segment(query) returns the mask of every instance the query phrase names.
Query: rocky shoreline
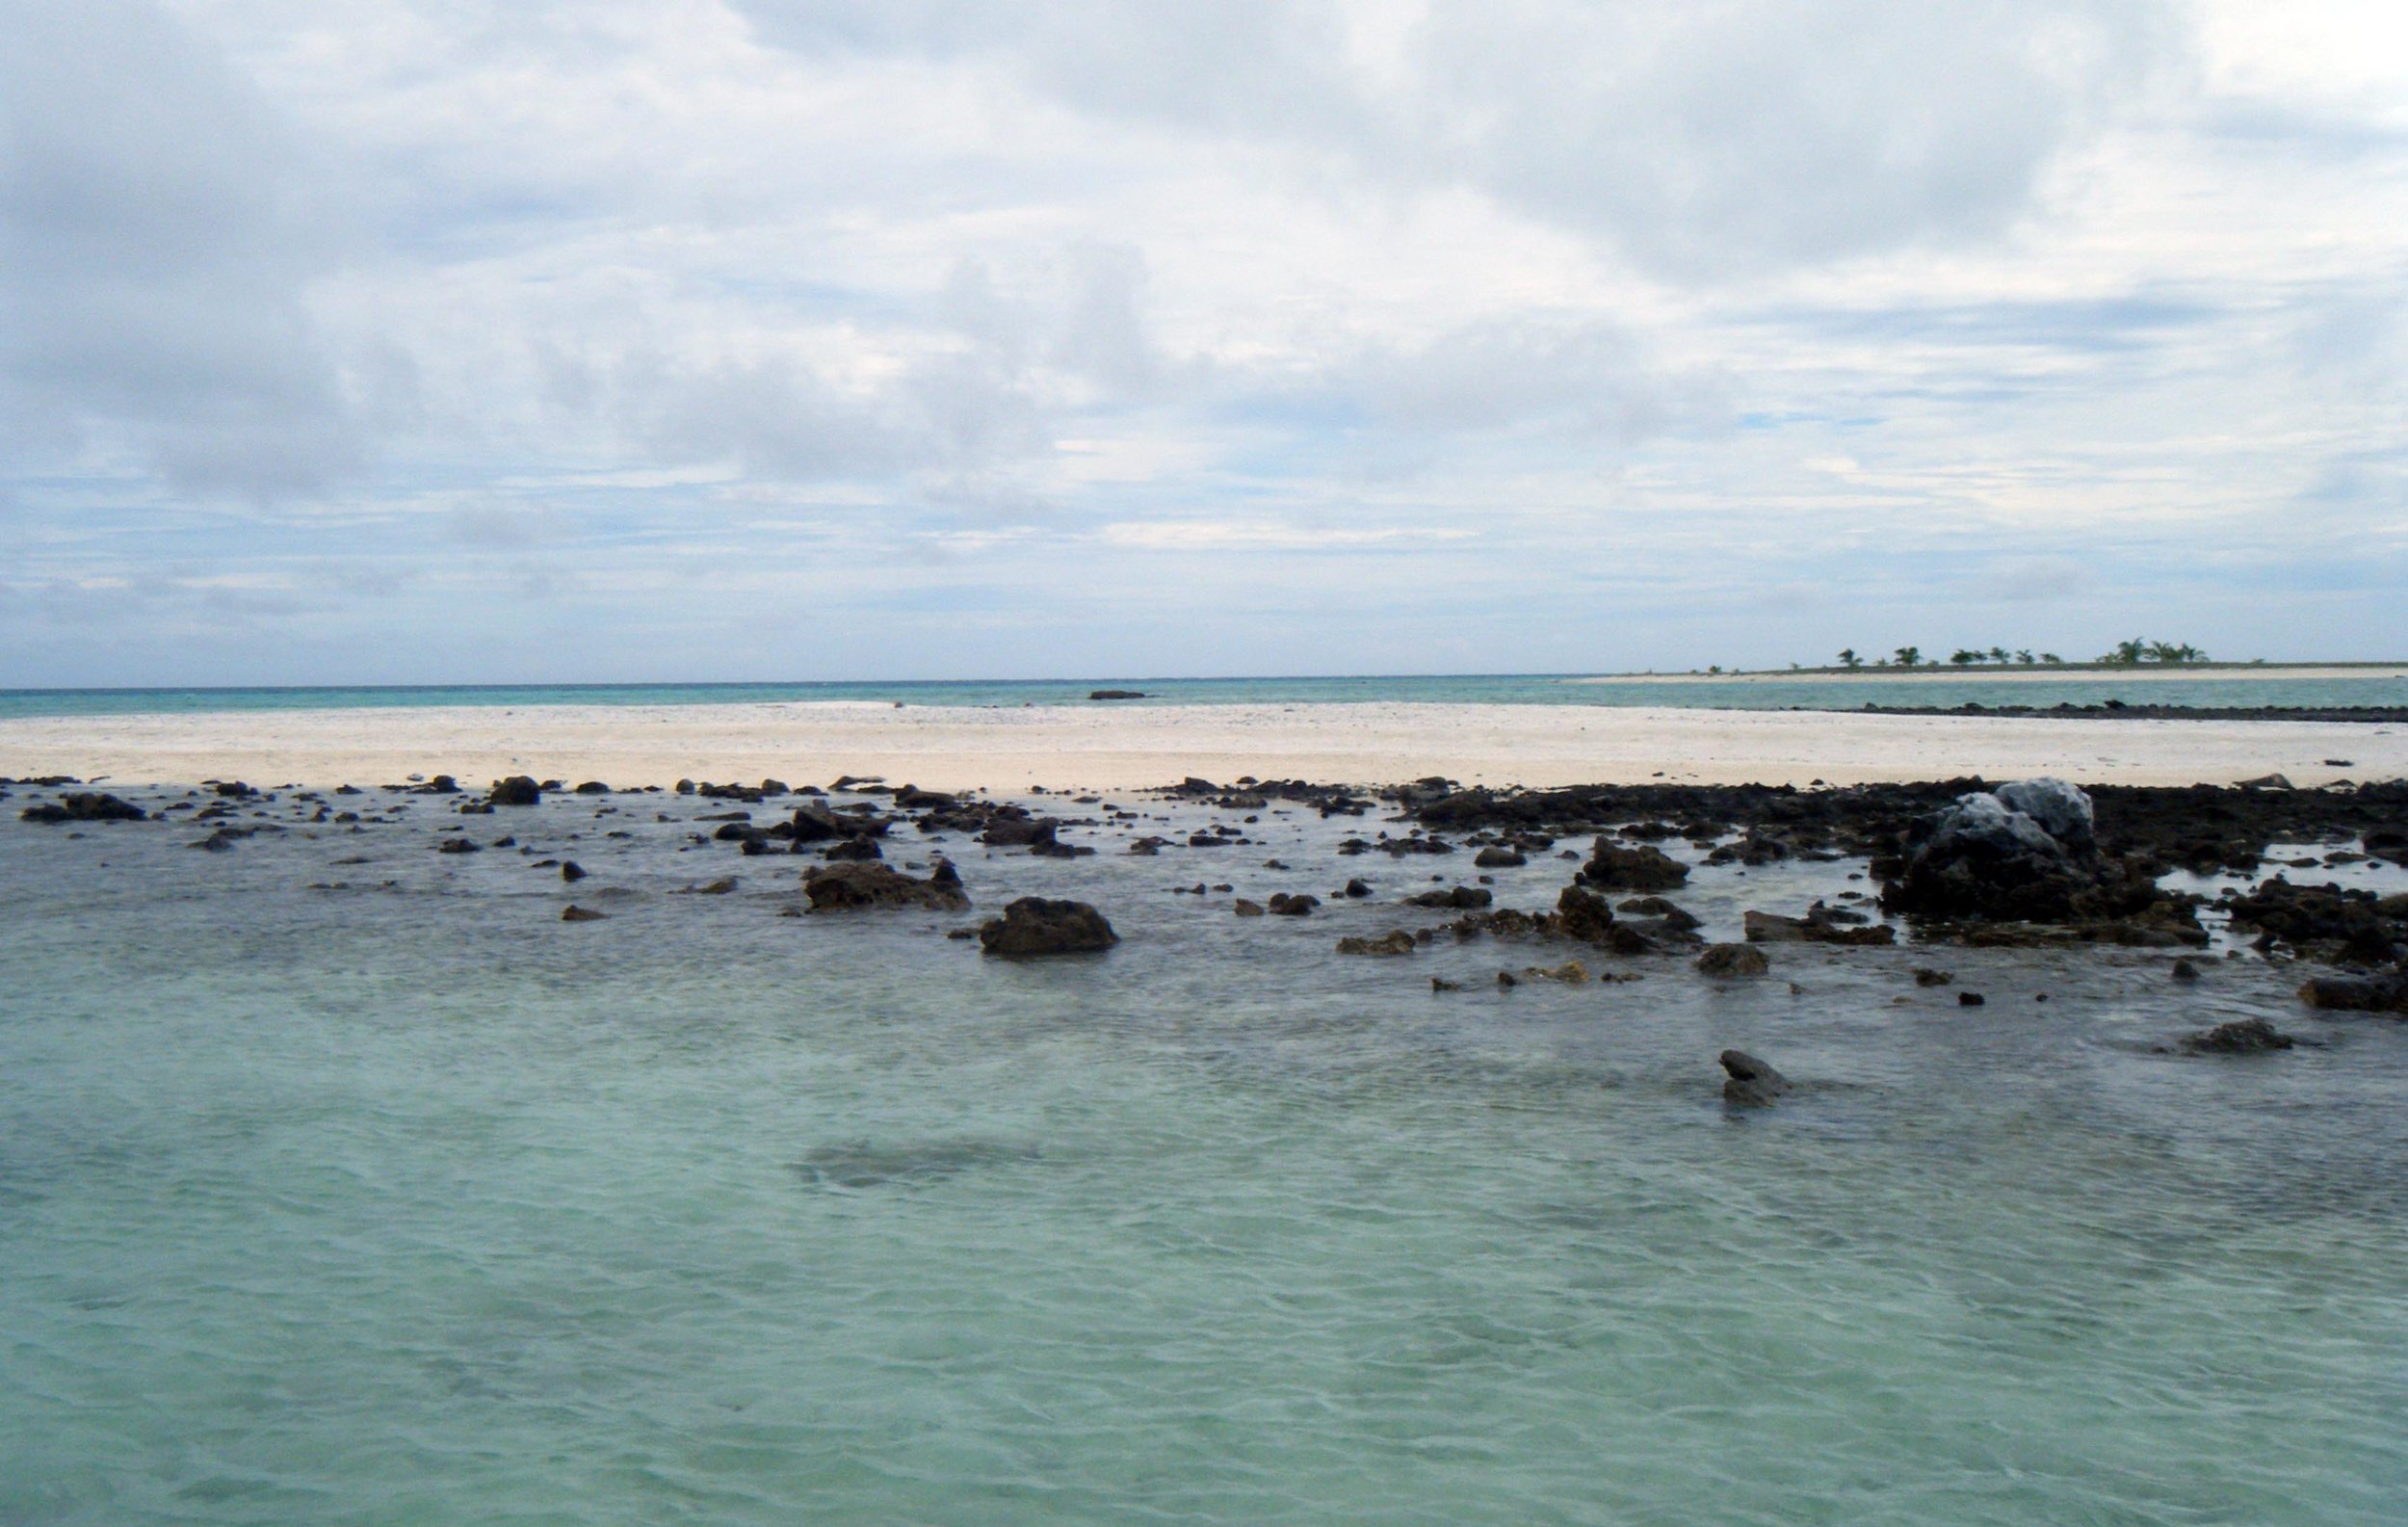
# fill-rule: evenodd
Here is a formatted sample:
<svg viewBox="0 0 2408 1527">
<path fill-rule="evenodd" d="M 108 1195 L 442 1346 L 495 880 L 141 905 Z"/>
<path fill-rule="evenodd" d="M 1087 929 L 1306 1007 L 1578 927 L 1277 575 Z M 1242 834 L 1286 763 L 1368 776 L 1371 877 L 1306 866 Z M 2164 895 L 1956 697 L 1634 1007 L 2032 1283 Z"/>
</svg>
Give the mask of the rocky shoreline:
<svg viewBox="0 0 2408 1527">
<path fill-rule="evenodd" d="M 1374 789 L 1294 780 L 1188 780 L 1118 799 L 1034 790 L 1015 800 L 844 776 L 826 786 L 685 781 L 666 790 L 511 776 L 476 790 L 441 774 L 373 787 L 263 788 L 233 780 L 118 794 L 65 777 L 0 781 L 21 829 L 105 843 L 165 829 L 191 850 L 226 855 L 270 842 L 325 845 L 300 860 L 331 868 L 380 862 L 354 845 L 459 863 L 499 851 L 558 881 L 560 923 L 604 923 L 633 885 L 611 885 L 596 852 L 726 856 L 789 917 L 966 913 L 984 892 L 960 868 L 973 857 L 1060 862 L 1005 877 L 1044 894 L 1009 897 L 997 914 L 929 931 L 1008 961 L 1103 954 L 1120 943 L 1107 891 L 1188 896 L 1194 914 L 1335 923 L 1322 948 L 1351 964 L 1479 942 L 1524 949 L 1496 972 L 1498 987 L 1677 978 L 1741 984 L 1775 975 L 1775 959 L 1913 960 L 1914 987 L 1953 986 L 1934 954 L 1950 948 L 2159 952 L 2168 981 L 2196 981 L 2212 960 L 2301 965 L 2300 1011 L 2408 1015 L 2408 781 L 2300 789 L 2275 778 L 2238 786 L 2076 788 L 2050 778 L 1997 783 L 1976 777 L 1836 788 L 1656 783 L 1533 790 L 1465 789 L 1443 777 Z M 1700 876 L 1719 877 L 1726 901 L 1748 875 L 1819 874 L 1811 903 L 1742 906 L 1714 936 L 1688 901 Z M 2274 1054 L 2293 1038 L 2259 1016 L 2167 1039 L 2168 1054 Z M 1734 1104 L 1768 1103 L 1789 1086 L 1766 1061 L 1726 1055 Z M 671 891 L 721 897 L 739 888 L 738 874 L 718 871 Z M 309 891 L 361 889 L 349 880 L 313 879 Z M 1463 990 L 1461 977 L 1429 976 L 1431 992 Z M 1293 856 L 1249 862 L 1267 842 Z M 1981 993 L 1958 988 L 1956 1005 L 1982 1006 Z"/>
</svg>

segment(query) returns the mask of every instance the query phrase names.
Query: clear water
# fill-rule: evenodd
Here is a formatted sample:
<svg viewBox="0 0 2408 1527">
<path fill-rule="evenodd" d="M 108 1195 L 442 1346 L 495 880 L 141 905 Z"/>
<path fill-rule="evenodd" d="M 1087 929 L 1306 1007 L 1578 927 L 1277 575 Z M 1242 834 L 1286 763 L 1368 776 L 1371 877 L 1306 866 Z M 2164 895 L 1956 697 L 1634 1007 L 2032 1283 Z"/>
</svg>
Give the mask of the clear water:
<svg viewBox="0 0 2408 1527">
<path fill-rule="evenodd" d="M 1564 952 L 1483 941 L 1385 961 L 1336 957 L 1335 936 L 1437 921 L 1392 899 L 1469 862 L 1331 854 L 1357 823 L 1265 814 L 1250 847 L 1116 856 L 1062 864 L 949 843 L 982 909 L 1034 890 L 1097 901 L 1126 938 L 1106 957 L 1012 966 L 940 935 L 978 914 L 782 918 L 799 862 L 687 844 L 694 803 L 622 797 L 465 821 L 594 872 L 572 891 L 516 851 L 434 856 L 451 819 L 426 800 L 359 834 L 297 827 L 219 855 L 191 852 L 196 826 L 0 829 L 0 1522 L 2395 1523 L 2408 1515 L 2408 1024 L 2316 1020 L 2290 996 L 2298 973 L 2236 959 L 2179 987 L 2162 953 L 1773 949 L 1774 979 L 1714 985 L 1673 961 L 1626 961 L 1632 984 L 1496 987 L 1493 976 Z M 1727 937 L 1744 906 L 1795 911 L 1861 865 L 1701 870 L 1682 899 Z M 2260 1061 L 2176 1059 L 2149 1047 L 2191 1027 L 2264 1013 L 2316 1045 Z M 1179 884 L 1327 891 L 1359 872 L 1381 895 L 1298 919 L 1231 917 L 1229 894 L 1174 895 Z M 1726 1113 L 1714 1056 L 1734 1043 L 1769 1058 L 1800 1085 L 1770 1113 Z M 1544 856 L 1497 878 L 1505 904 L 1548 902 L 1568 866 Z M 1920 963 L 1947 963 L 1987 1007 L 1912 984 Z M 733 896 L 673 894 L 734 872 Z M 570 898 L 610 919 L 563 926 Z"/>
<path fill-rule="evenodd" d="M 2060 678 L 2026 681 L 1950 675 L 1904 683 L 1874 677 L 1816 676 L 1742 683 L 1601 682 L 1562 675 L 1476 675 L 1174 679 L 1145 678 L 971 682 L 391 686 L 81 690 L 0 689 L 0 719 L 213 711 L 573 704 L 661 705 L 815 700 L 941 706 L 1010 706 L 1086 702 L 1094 688 L 1139 688 L 1149 704 L 1418 702 L 1463 702 L 1759 709 L 1855 709 L 1867 704 L 1922 706 L 2095 704 L 2113 698 L 2138 703 L 2200 706 L 2408 706 L 2408 677 L 2273 678 L 2228 676 L 2120 678 L 2114 674 L 2077 671 Z"/>
</svg>

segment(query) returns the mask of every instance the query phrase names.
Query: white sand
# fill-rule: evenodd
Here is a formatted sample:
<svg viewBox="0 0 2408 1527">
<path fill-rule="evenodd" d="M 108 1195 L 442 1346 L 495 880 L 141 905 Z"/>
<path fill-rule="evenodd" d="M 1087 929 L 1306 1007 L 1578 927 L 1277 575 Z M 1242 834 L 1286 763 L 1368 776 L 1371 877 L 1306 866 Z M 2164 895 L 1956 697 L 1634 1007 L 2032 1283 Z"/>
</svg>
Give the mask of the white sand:
<svg viewBox="0 0 2408 1527">
<path fill-rule="evenodd" d="M 1052 787 L 1124 789 L 1171 783 L 1191 773 L 1221 782 L 1244 775 L 1374 785 L 1442 774 L 1468 783 L 1543 785 L 1648 780 L 1792 783 L 2055 775 L 2084 782 L 2223 783 L 2278 772 L 2301 785 L 2408 775 L 2408 725 L 1865 716 L 1847 713 L 1401 703 L 1177 706 L 1114 705 L 977 709 L 809 702 L 738 705 L 361 709 L 0 721 L 0 776 L 65 774 L 123 783 L 189 783 L 211 777 L 320 786 L 395 782 L 412 774 L 449 773 L 475 786 L 510 773 L 634 786 L 693 779 L 824 783 L 846 772 L 942 789 Z"/>
</svg>

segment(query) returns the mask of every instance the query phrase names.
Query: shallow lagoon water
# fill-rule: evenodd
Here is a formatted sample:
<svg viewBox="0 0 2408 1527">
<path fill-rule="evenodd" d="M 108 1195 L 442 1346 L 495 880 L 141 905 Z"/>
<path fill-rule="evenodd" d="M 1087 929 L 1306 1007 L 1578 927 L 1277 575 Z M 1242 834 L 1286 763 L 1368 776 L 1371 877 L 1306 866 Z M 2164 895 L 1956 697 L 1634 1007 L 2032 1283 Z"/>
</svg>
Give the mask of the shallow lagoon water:
<svg viewBox="0 0 2408 1527">
<path fill-rule="evenodd" d="M 1104 958 L 1007 965 L 940 935 L 979 914 L 782 918 L 799 862 L 682 845 L 697 803 L 620 797 L 611 819 L 573 800 L 463 824 L 587 865 L 573 891 L 513 851 L 436 856 L 439 802 L 356 835 L 263 834 L 223 855 L 190 852 L 191 825 L 0 829 L 0 1521 L 49 1522 L 2394 1522 L 2408 1514 L 2408 1025 L 2315 1019 L 2290 996 L 2299 973 L 2235 959 L 2180 987 L 2163 953 L 1773 949 L 1774 980 L 1712 984 L 1673 961 L 1614 962 L 1637 983 L 1496 988 L 1494 976 L 1565 952 L 1484 941 L 1386 961 L 1335 957 L 1336 936 L 1440 921 L 1392 899 L 1469 860 L 1329 854 L 1372 823 L 1265 815 L 1249 847 L 1115 856 L 1060 864 L 948 841 L 982 912 L 1038 890 L 1097 901 L 1126 940 Z M 1745 905 L 1794 912 L 1861 865 L 1702 870 L 1681 899 L 1727 937 Z M 2315 1043 L 2277 1057 L 2208 1061 L 2151 1052 L 2179 1032 L 2255 1013 Z M 1329 891 L 1353 873 L 1381 893 L 1301 919 L 1247 919 L 1173 885 Z M 1772 1059 L 1800 1088 L 1770 1113 L 1726 1112 L 1713 1057 L 1733 1043 Z M 1546 858 L 1497 876 L 1502 903 L 1543 906 L 1570 866 Z M 1989 998 L 1976 1010 L 1910 977 L 1936 962 Z M 733 896 L 673 894 L 734 872 Z M 610 919 L 559 924 L 571 898 Z"/>
</svg>

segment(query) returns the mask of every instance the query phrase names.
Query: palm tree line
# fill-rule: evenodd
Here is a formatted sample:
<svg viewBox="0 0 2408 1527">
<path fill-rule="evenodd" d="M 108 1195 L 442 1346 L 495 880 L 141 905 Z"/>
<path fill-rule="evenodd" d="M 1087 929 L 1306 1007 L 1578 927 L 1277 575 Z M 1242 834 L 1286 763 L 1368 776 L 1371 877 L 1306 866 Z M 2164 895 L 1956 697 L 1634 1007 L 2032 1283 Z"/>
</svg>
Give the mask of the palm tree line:
<svg viewBox="0 0 2408 1527">
<path fill-rule="evenodd" d="M 2120 643 L 2092 661 L 2105 666 L 2134 667 L 2149 664 L 2195 664 L 2210 661 L 2208 654 L 2195 645 L 2136 638 Z M 1993 646 L 1987 649 L 1956 648 L 1946 661 L 1950 666 L 1966 667 L 1987 664 L 2033 666 L 2060 666 L 2066 661 L 2056 653 Z M 1938 658 L 1926 660 L 1919 646 L 1905 645 L 1895 648 L 1889 656 L 1872 659 L 1870 666 L 1910 668 L 1943 666 Z M 1852 670 L 1868 667 L 1868 660 L 1851 648 L 1844 648 L 1837 654 L 1840 667 Z"/>
</svg>

